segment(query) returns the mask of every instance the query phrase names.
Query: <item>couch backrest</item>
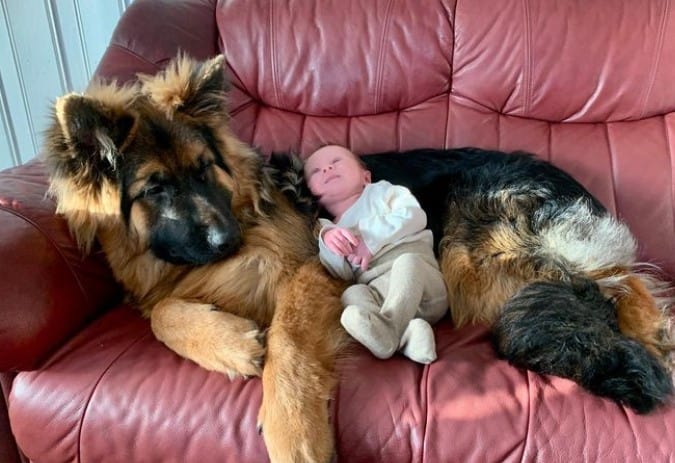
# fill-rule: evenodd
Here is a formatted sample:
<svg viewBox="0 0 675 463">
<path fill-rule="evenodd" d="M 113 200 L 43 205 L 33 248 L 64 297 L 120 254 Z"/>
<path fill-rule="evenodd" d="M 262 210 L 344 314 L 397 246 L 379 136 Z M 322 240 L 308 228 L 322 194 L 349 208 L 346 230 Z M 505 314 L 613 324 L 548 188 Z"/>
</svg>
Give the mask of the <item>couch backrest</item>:
<svg viewBox="0 0 675 463">
<path fill-rule="evenodd" d="M 224 51 L 234 87 L 230 97 L 234 128 L 241 137 L 266 152 L 292 150 L 305 154 L 324 142 L 341 143 L 361 153 L 422 147 L 455 147 L 469 145 L 506 150 L 529 150 L 570 172 L 616 214 L 627 221 L 640 241 L 642 256 L 675 275 L 674 165 L 675 115 L 675 5 L 661 0 L 616 0 L 606 1 L 568 0 L 315 0 L 224 0 L 219 2 L 191 0 L 176 15 L 167 0 L 166 11 L 145 12 L 166 17 L 165 23 L 123 20 L 113 38 L 116 55 L 112 61 L 105 57 L 99 69 L 104 76 L 116 75 L 116 61 L 127 64 L 119 69 L 124 79 L 136 65 L 146 72 L 170 58 L 178 47 L 200 57 Z M 132 49 L 135 62 L 120 60 L 119 49 Z M 142 10 L 147 0 L 136 0 L 126 15 Z"/>
</svg>

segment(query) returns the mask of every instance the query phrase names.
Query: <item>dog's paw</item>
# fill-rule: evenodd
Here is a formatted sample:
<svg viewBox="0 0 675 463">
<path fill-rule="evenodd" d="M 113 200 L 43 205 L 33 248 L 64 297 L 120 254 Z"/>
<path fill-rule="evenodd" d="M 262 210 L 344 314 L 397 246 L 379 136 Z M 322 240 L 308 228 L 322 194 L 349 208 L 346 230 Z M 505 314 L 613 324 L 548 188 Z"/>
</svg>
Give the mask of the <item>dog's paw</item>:
<svg viewBox="0 0 675 463">
<path fill-rule="evenodd" d="M 195 349 L 190 357 L 201 366 L 209 370 L 226 374 L 231 378 L 238 376 L 250 377 L 255 376 L 261 376 L 265 352 L 265 332 L 260 330 L 254 321 L 221 311 L 214 307 L 207 315 L 201 331 L 195 335 Z"/>
<path fill-rule="evenodd" d="M 231 379 L 240 375 L 246 377 L 261 376 L 265 353 L 264 332 L 255 328 L 242 333 L 239 340 L 231 340 L 238 343 L 238 347 L 232 350 L 224 349 L 221 353 L 223 358 L 218 358 L 224 366 L 231 365 L 225 372 Z M 229 354 L 230 358 L 226 358 Z"/>
<path fill-rule="evenodd" d="M 223 373 L 231 376 L 260 376 L 262 372 L 262 365 L 265 352 L 265 333 L 261 332 L 255 321 L 222 311 L 211 305 L 176 299 L 163 300 L 153 308 L 151 315 L 151 328 L 156 337 L 176 353 L 194 362 L 208 370 Z"/>
<path fill-rule="evenodd" d="M 265 332 L 260 330 L 254 321 L 247 319 L 239 319 L 239 328 L 235 330 L 235 334 L 220 332 L 220 338 L 216 343 L 213 353 L 213 359 L 220 370 L 232 378 L 240 375 L 246 377 L 261 376 L 265 352 Z M 228 321 L 228 328 L 232 329 L 231 321 Z M 218 332 L 213 334 L 218 337 Z M 215 312 L 221 314 L 223 312 Z"/>
</svg>

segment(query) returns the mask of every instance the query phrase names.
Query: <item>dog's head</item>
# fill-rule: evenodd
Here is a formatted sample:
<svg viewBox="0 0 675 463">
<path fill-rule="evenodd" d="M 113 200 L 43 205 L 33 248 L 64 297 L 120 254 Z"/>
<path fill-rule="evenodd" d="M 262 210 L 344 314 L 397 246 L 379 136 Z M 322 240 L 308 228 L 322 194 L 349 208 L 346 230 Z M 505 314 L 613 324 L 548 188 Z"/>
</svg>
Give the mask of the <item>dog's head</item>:
<svg viewBox="0 0 675 463">
<path fill-rule="evenodd" d="M 178 57 L 156 76 L 141 76 L 138 83 L 122 87 L 112 84 L 95 84 L 84 95 L 68 94 L 55 103 L 54 122 L 47 138 L 46 159 L 51 171 L 51 191 L 57 199 L 58 211 L 64 214 L 81 246 L 88 249 L 96 235 L 125 234 L 114 238 L 122 245 L 130 247 L 132 253 L 152 252 L 156 257 L 174 264 L 203 264 L 227 257 L 238 249 L 242 240 L 242 228 L 251 216 L 260 213 L 260 180 L 261 158 L 230 133 L 225 105 L 225 82 L 222 56 L 200 63 L 184 57 Z"/>
</svg>

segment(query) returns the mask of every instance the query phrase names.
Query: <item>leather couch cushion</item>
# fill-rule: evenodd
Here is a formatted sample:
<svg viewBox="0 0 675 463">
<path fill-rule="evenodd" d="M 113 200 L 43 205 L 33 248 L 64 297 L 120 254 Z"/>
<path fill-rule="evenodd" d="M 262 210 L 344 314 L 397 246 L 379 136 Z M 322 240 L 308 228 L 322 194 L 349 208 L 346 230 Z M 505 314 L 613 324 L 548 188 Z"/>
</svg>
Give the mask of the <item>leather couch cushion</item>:
<svg viewBox="0 0 675 463">
<path fill-rule="evenodd" d="M 353 463 L 381 461 L 390 463 L 424 461 L 442 462 L 599 461 L 631 461 L 635 454 L 648 456 L 646 461 L 669 461 L 669 439 L 675 431 L 672 415 L 661 410 L 643 417 L 587 393 L 568 380 L 541 376 L 516 369 L 496 358 L 486 329 L 477 327 L 455 330 L 446 319 L 436 327 L 439 359 L 426 368 L 399 356 L 386 361 L 377 360 L 358 344 L 351 347 L 350 358 L 339 366 L 341 379 L 331 405 L 341 461 Z M 267 461 L 263 440 L 256 432 L 256 416 L 261 397 L 260 379 L 233 379 L 206 371 L 172 353 L 153 338 L 148 322 L 124 305 L 106 314 L 56 353 L 42 370 L 17 374 L 9 401 L 9 410 L 15 436 L 28 457 L 39 462 L 86 461 L 146 461 L 150 454 L 153 461 L 184 461 L 250 463 Z"/>
</svg>

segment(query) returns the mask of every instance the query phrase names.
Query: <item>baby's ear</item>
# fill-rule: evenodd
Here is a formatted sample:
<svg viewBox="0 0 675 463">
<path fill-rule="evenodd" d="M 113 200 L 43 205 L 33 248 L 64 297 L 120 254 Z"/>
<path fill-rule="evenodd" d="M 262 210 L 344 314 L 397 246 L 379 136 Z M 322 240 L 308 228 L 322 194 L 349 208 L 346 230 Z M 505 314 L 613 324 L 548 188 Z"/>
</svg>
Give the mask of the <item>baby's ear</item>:
<svg viewBox="0 0 675 463">
<path fill-rule="evenodd" d="M 366 183 L 371 183 L 371 173 L 369 170 L 365 170 L 364 173 L 364 179 Z"/>
</svg>

